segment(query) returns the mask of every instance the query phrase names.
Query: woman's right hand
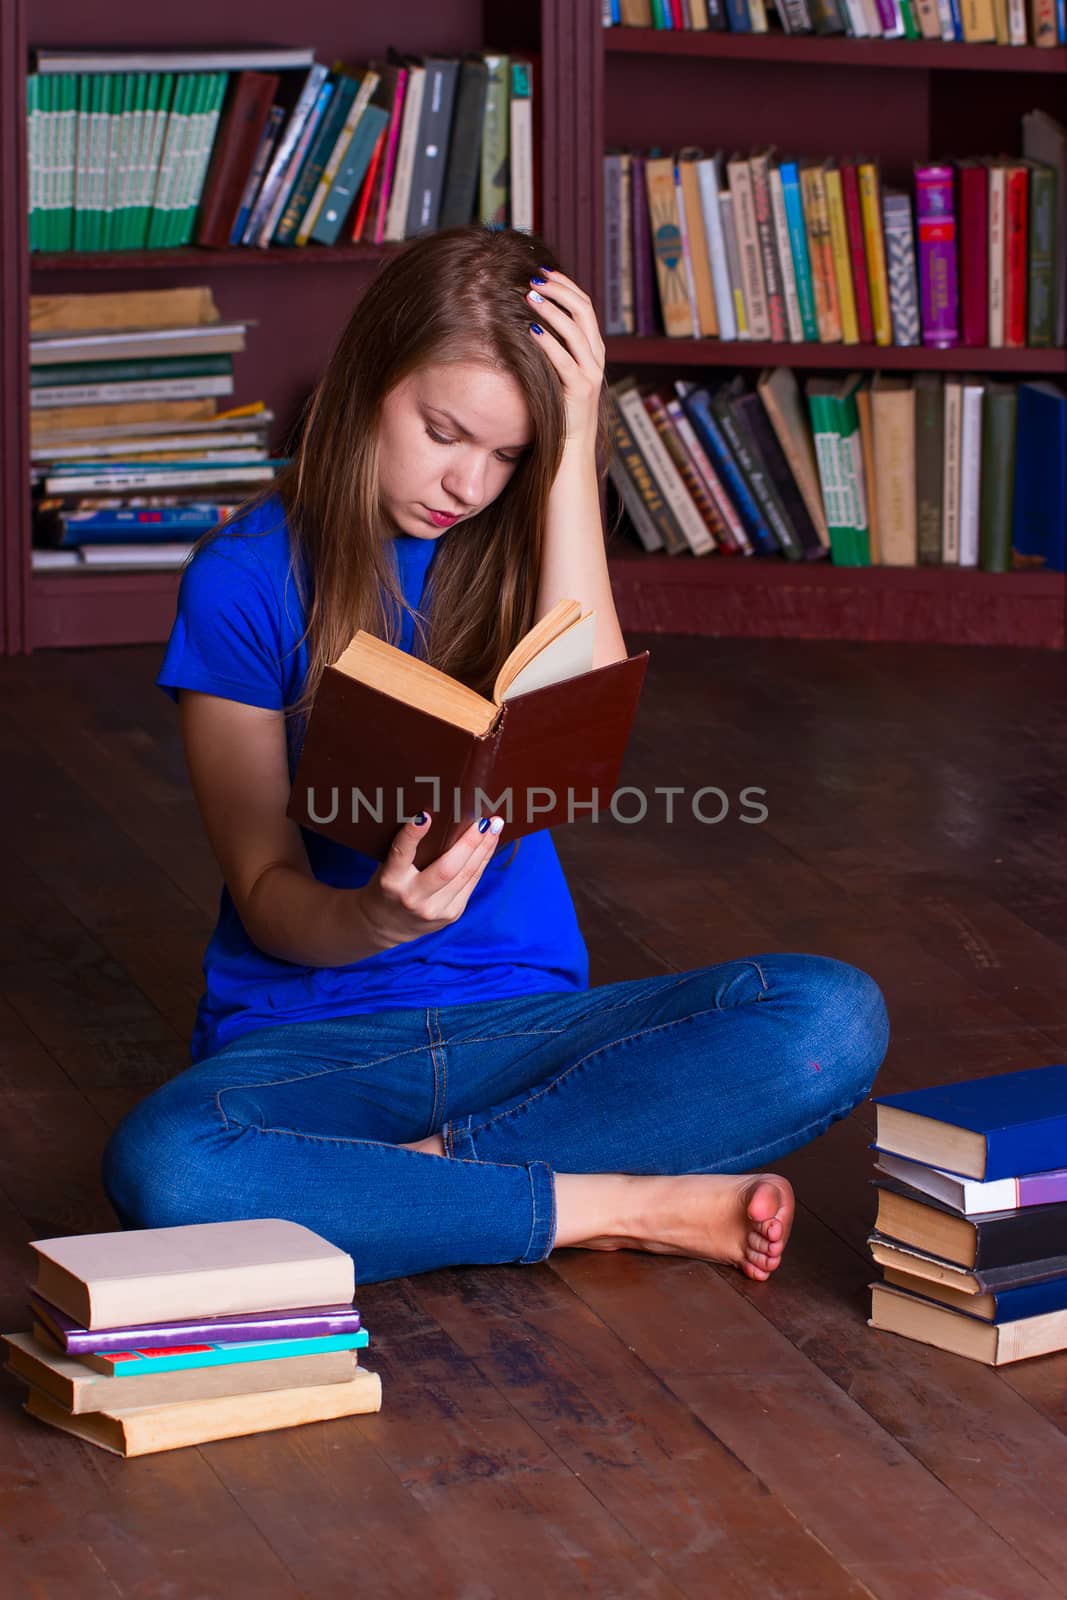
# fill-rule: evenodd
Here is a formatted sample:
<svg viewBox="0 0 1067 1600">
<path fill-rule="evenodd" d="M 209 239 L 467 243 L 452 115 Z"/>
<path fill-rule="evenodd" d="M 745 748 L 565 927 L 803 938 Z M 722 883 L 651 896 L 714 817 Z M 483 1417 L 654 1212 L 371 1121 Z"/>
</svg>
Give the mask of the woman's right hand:
<svg viewBox="0 0 1067 1600">
<path fill-rule="evenodd" d="M 424 812 L 425 822 L 408 821 L 396 834 L 387 857 L 371 880 L 358 893 L 359 911 L 375 946 L 383 951 L 439 930 L 458 920 L 496 847 L 504 822 L 499 816 L 481 820 L 489 824 L 482 833 L 476 821 L 440 856 L 421 870 L 413 864 L 417 846 L 430 821 Z"/>
</svg>

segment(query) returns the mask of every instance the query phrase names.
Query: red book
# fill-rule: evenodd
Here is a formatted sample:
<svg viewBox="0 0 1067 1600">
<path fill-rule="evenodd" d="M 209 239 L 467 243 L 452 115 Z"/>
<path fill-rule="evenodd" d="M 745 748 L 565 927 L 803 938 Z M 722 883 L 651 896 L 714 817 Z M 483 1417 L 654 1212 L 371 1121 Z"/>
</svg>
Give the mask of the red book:
<svg viewBox="0 0 1067 1600">
<path fill-rule="evenodd" d="M 381 131 L 375 144 L 359 194 L 357 198 L 351 237 L 352 242 L 360 242 L 362 236 L 371 196 L 381 161 L 388 131 L 388 124 Z"/>
<path fill-rule="evenodd" d="M 674 29 L 681 29 L 685 27 L 685 20 L 682 7 L 682 0 L 670 0 L 672 21 Z"/>
<path fill-rule="evenodd" d="M 1027 342 L 1028 217 L 1028 195 L 1029 175 L 1025 166 L 1008 167 L 1006 178 L 1005 304 L 1004 311 L 1004 346 L 1010 348 L 1024 348 Z"/>
<path fill-rule="evenodd" d="M 198 245 L 219 248 L 227 247 L 249 174 L 279 83 L 278 75 L 246 71 L 238 74 L 232 85 L 215 140 L 200 202 L 195 239 Z"/>
<path fill-rule="evenodd" d="M 988 343 L 989 262 L 988 172 L 980 162 L 958 162 L 959 256 L 962 345 L 969 347 L 985 347 Z"/>
<path fill-rule="evenodd" d="M 381 181 L 379 187 L 373 239 L 375 243 L 383 242 L 384 233 L 399 141 L 399 137 L 407 80 L 407 69 L 402 67 L 379 67 L 383 80 L 391 69 L 397 74 L 392 82 L 393 100 L 387 131 L 384 160 L 380 165 Z"/>
<path fill-rule="evenodd" d="M 842 163 L 840 168 L 860 343 L 874 343 L 873 320 L 857 171 L 854 163 Z"/>
</svg>

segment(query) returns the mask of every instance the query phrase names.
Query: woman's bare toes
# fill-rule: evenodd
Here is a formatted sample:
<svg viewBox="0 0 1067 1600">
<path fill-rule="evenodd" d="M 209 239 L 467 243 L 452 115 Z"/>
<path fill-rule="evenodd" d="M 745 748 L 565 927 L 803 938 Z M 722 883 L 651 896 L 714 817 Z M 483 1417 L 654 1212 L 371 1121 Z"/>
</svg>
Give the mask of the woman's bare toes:
<svg viewBox="0 0 1067 1600">
<path fill-rule="evenodd" d="M 740 1265 L 742 1271 L 751 1278 L 762 1282 L 780 1265 L 793 1220 L 795 1200 L 792 1188 L 787 1180 L 776 1175 L 762 1175 L 753 1179 L 743 1192 L 749 1225 L 744 1255 Z"/>
</svg>

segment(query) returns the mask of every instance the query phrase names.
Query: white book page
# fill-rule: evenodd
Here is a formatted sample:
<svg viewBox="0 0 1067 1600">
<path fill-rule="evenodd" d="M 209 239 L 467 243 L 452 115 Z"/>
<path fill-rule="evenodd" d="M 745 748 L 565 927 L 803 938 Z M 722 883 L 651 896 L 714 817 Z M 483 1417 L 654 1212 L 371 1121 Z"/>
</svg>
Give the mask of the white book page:
<svg viewBox="0 0 1067 1600">
<path fill-rule="evenodd" d="M 502 702 L 543 687 L 569 679 L 591 670 L 593 661 L 595 614 L 590 611 L 559 635 L 519 672 L 502 696 Z"/>
</svg>

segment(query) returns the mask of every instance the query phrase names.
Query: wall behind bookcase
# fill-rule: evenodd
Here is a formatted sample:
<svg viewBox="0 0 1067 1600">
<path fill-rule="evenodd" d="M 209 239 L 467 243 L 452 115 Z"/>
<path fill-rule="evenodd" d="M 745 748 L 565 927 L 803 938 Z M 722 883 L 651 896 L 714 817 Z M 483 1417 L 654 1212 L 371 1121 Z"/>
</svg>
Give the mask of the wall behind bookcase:
<svg viewBox="0 0 1067 1600">
<path fill-rule="evenodd" d="M 104 49 L 239 47 L 243 45 L 312 46 L 319 60 L 359 62 L 383 57 L 390 44 L 403 52 L 457 55 L 487 47 L 540 49 L 538 5 L 509 8 L 476 0 L 410 0 L 381 4 L 338 4 L 336 0 L 258 0 L 255 5 L 239 5 L 230 0 L 184 0 L 174 8 L 144 5 L 132 12 L 127 0 L 28 0 L 29 39 L 32 46 Z M 314 262 L 315 247 L 293 252 L 293 263 L 260 262 L 250 248 L 248 265 L 214 266 L 210 250 L 188 267 L 109 266 L 106 270 L 85 270 L 73 257 L 68 268 L 31 272 L 31 288 L 38 293 L 121 291 L 202 282 L 210 285 L 223 318 L 253 319 L 245 352 L 236 360 L 236 402 L 265 399 L 277 415 L 274 448 L 283 446 L 354 305 L 387 254 L 355 256 L 351 262 Z"/>
</svg>

